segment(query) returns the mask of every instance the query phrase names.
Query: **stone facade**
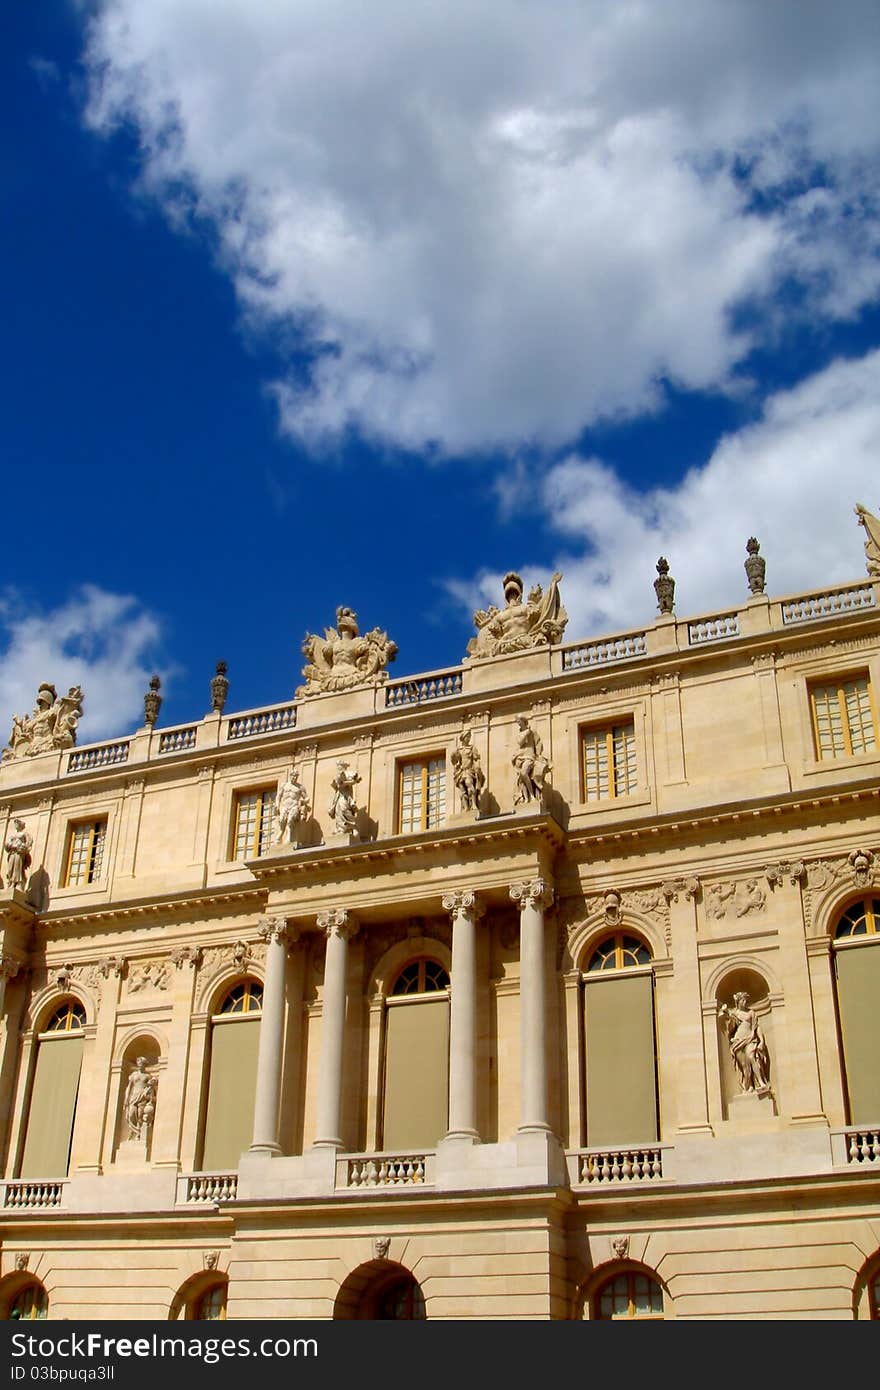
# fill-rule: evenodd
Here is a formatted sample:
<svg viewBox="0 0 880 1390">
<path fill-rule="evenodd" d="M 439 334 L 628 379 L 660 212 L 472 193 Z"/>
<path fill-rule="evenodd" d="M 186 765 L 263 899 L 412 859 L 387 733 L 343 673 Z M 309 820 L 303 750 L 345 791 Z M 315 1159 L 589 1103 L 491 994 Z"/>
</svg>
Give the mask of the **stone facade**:
<svg viewBox="0 0 880 1390">
<path fill-rule="evenodd" d="M 876 692 L 880 686 L 880 579 L 775 600 L 756 587 L 728 612 L 681 619 L 664 609 L 646 630 L 577 643 L 475 645 L 460 668 L 339 688 L 315 681 L 295 702 L 227 715 L 222 701 L 193 725 L 165 730 L 153 721 L 114 742 L 33 750 L 0 765 L 0 828 L 6 845 L 19 819 L 31 840 L 26 882 L 2 887 L 0 1315 L 10 1317 L 26 1295 L 51 1318 L 294 1318 L 377 1317 L 568 1319 L 630 1313 L 692 1319 L 869 1317 L 880 1263 L 880 1103 L 874 1113 L 861 1053 L 880 1043 L 880 1004 L 865 1000 L 880 954 L 880 841 Z M 519 796 L 517 757 L 527 728 L 552 773 L 534 798 Z M 860 742 L 824 749 L 820 724 L 838 688 L 845 722 L 861 709 Z M 295 825 L 279 833 L 272 805 L 295 765 L 300 796 Z M 472 797 L 460 794 L 461 730 L 482 779 Z M 331 812 L 342 766 L 357 791 L 346 823 Z M 842 991 L 858 952 L 859 1008 Z M 147 1119 L 131 1104 L 148 1078 Z M 751 1086 L 741 1060 L 759 1045 Z"/>
</svg>

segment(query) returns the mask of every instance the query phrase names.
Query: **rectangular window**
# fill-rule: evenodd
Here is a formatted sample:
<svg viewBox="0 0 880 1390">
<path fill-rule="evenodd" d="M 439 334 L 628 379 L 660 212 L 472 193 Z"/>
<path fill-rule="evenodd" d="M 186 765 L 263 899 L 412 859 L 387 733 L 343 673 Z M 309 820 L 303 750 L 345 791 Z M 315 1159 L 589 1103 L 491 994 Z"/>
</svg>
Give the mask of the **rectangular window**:
<svg viewBox="0 0 880 1390">
<path fill-rule="evenodd" d="M 633 793 L 637 789 L 635 735 L 633 720 L 623 723 L 584 730 L 582 734 L 582 761 L 583 795 L 585 801 L 596 801 L 616 798 Z"/>
<path fill-rule="evenodd" d="M 66 871 L 64 882 L 65 886 L 88 884 L 98 881 L 101 877 L 106 829 L 106 820 L 79 823 L 71 827 L 68 848 Z"/>
<path fill-rule="evenodd" d="M 867 675 L 863 674 L 811 686 L 810 693 L 817 756 L 820 761 L 871 752 L 876 746 L 876 729 L 871 691 Z"/>
<path fill-rule="evenodd" d="M 439 756 L 401 764 L 399 776 L 399 832 L 404 833 L 435 828 L 443 824 L 445 817 L 446 779 L 445 757 Z"/>
<path fill-rule="evenodd" d="M 246 859 L 260 856 L 266 853 L 272 842 L 272 831 L 274 815 L 275 789 L 264 789 L 239 794 L 236 798 L 233 855 L 234 859 Z"/>
</svg>

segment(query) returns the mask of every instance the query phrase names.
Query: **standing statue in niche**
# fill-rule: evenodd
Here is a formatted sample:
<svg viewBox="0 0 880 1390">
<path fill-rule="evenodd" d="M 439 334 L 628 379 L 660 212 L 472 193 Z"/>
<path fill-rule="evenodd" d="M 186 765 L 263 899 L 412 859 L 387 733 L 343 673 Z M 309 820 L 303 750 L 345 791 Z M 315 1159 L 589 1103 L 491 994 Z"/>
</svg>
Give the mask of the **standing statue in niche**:
<svg viewBox="0 0 880 1390">
<path fill-rule="evenodd" d="M 537 584 L 530 590 L 527 601 L 523 602 L 524 583 L 518 574 L 510 571 L 503 579 L 505 606 L 501 611 L 494 605 L 473 614 L 478 633 L 468 643 L 466 655 L 479 658 L 510 654 L 560 642 L 568 617 L 562 605 L 558 586 L 562 576 L 555 572 L 545 595 L 541 586 Z"/>
<path fill-rule="evenodd" d="M 516 716 L 515 750 L 511 761 L 516 773 L 516 781 L 514 795 L 514 805 L 526 804 L 533 800 L 542 805 L 545 791 L 545 779 L 553 767 L 545 756 L 541 737 L 531 728 L 526 716 Z"/>
<path fill-rule="evenodd" d="M 880 520 L 869 512 L 862 504 L 856 504 L 855 511 L 859 524 L 864 527 L 867 534 L 865 545 L 866 566 L 868 575 L 873 578 L 880 578 Z"/>
<path fill-rule="evenodd" d="M 284 782 L 279 789 L 276 799 L 275 806 L 277 821 L 277 834 L 276 843 L 295 843 L 297 827 L 309 816 L 310 810 L 307 795 L 295 768 L 291 767 Z"/>
<path fill-rule="evenodd" d="M 7 873 L 7 887 L 24 891 L 26 886 L 27 871 L 31 863 L 32 836 L 28 833 L 23 822 L 19 817 L 13 821 L 14 831 L 5 844 Z"/>
<path fill-rule="evenodd" d="M 395 658 L 398 647 L 385 633 L 376 628 L 361 636 L 356 613 L 350 607 L 339 606 L 336 611 L 337 623 L 336 630 L 326 628 L 323 638 L 315 634 L 307 635 L 301 648 L 308 661 L 302 673 L 307 683 L 295 692 L 300 698 L 328 692 L 335 692 L 387 680 L 386 664 Z"/>
<path fill-rule="evenodd" d="M 769 1092 L 769 1052 L 754 1009 L 750 1007 L 748 993 L 738 992 L 733 995 L 733 1005 L 729 1007 L 723 1003 L 718 1010 L 718 1017 L 726 1031 L 731 1054 L 742 1091 L 761 1095 Z"/>
<path fill-rule="evenodd" d="M 157 1084 L 156 1078 L 146 1071 L 146 1058 L 141 1056 L 136 1059 L 135 1067 L 129 1077 L 124 1098 L 124 1110 L 129 1129 L 129 1136 L 133 1139 L 147 1139 L 151 1130 L 155 1111 Z"/>
<path fill-rule="evenodd" d="M 357 806 L 354 794 L 354 787 L 361 779 L 359 773 L 349 771 L 348 761 L 340 760 L 337 764 L 336 775 L 331 783 L 333 794 L 328 810 L 329 814 L 333 820 L 336 831 L 341 834 L 352 834 L 356 831 Z"/>
<path fill-rule="evenodd" d="M 45 682 L 40 685 L 32 715 L 14 715 L 8 747 L 3 750 L 2 760 L 6 761 L 72 747 L 75 743 L 77 726 L 83 712 L 83 693 L 79 686 L 70 687 L 67 696 L 58 697 L 54 685 Z"/>
<path fill-rule="evenodd" d="M 486 780 L 481 767 L 480 754 L 471 742 L 471 731 L 466 727 L 461 730 L 451 757 L 454 784 L 458 788 L 462 810 L 478 812 L 480 799 Z"/>
</svg>

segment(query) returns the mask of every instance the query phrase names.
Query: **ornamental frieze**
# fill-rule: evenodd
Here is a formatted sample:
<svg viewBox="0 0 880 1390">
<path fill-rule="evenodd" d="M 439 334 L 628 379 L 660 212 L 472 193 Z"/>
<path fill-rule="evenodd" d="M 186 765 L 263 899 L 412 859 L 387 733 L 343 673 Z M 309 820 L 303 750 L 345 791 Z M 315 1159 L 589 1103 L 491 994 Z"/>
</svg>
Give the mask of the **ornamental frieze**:
<svg viewBox="0 0 880 1390">
<path fill-rule="evenodd" d="M 706 885 L 704 896 L 707 915 L 714 919 L 722 919 L 730 915 L 739 918 L 765 910 L 766 894 L 755 877 L 744 880 L 732 881 Z"/>
<path fill-rule="evenodd" d="M 171 966 L 167 960 L 154 959 L 132 963 L 129 967 L 127 979 L 127 993 L 150 993 L 156 991 L 164 991 L 169 988 L 171 977 Z"/>
</svg>

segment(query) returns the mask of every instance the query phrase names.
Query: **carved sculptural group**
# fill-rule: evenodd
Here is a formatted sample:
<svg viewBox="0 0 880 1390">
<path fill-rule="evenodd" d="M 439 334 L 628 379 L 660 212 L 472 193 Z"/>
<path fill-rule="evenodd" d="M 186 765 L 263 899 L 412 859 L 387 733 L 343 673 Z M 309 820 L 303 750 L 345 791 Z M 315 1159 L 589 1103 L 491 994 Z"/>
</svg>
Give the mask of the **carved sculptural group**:
<svg viewBox="0 0 880 1390">
<path fill-rule="evenodd" d="M 71 687 L 66 696 L 58 696 L 54 685 L 43 681 L 37 692 L 35 707 L 31 715 L 14 715 L 8 747 L 3 750 L 2 761 L 8 761 L 72 747 L 76 741 L 76 729 L 83 712 L 83 693 L 79 686 Z"/>
</svg>

